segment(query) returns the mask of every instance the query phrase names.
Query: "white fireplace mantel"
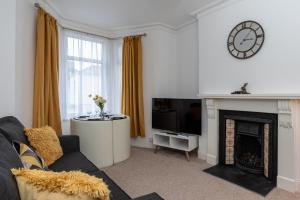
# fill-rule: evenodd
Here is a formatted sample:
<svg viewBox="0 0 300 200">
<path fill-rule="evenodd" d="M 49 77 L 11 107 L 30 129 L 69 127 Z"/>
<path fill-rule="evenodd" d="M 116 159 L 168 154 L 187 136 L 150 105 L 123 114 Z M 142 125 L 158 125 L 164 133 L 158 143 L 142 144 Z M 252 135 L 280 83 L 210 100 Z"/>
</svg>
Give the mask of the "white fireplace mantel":
<svg viewBox="0 0 300 200">
<path fill-rule="evenodd" d="M 300 94 L 199 94 L 197 95 L 199 98 L 206 99 L 253 99 L 270 100 L 300 100 Z"/>
<path fill-rule="evenodd" d="M 199 139 L 199 150 L 198 154 L 200 158 L 205 159 L 209 164 L 214 165 L 218 164 L 219 142 L 219 110 L 229 110 L 255 112 L 270 113 L 278 114 L 278 167 L 277 186 L 284 189 L 294 192 L 295 191 L 300 190 L 300 94 L 256 94 L 242 95 L 220 94 L 204 94 L 197 97 L 204 99 L 203 103 L 205 104 L 206 110 L 207 121 L 204 119 L 203 126 L 207 126 L 207 129 Z"/>
</svg>

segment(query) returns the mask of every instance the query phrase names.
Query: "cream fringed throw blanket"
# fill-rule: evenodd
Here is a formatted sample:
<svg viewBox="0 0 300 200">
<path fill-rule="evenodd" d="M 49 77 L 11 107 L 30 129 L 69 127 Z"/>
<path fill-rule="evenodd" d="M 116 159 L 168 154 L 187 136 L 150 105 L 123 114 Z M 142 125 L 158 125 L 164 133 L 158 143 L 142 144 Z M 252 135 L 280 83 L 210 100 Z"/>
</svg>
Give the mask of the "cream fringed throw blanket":
<svg viewBox="0 0 300 200">
<path fill-rule="evenodd" d="M 57 172 L 37 170 L 18 169 L 12 169 L 11 171 L 15 176 L 18 184 L 21 200 L 76 200 L 109 200 L 109 196 L 110 192 L 106 184 L 102 180 L 84 173 L 80 172 Z"/>
</svg>

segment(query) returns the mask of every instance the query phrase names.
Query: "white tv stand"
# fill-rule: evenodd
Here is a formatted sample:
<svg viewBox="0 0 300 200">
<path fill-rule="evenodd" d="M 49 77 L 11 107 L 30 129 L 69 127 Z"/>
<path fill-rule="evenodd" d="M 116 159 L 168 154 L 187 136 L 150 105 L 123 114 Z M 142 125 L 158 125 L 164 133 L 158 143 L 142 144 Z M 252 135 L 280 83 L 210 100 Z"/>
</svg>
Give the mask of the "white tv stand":
<svg viewBox="0 0 300 200">
<path fill-rule="evenodd" d="M 153 143 L 155 146 L 155 153 L 158 151 L 159 147 L 165 147 L 174 149 L 184 151 L 186 156 L 187 160 L 189 160 L 189 153 L 198 147 L 198 135 L 184 134 L 179 134 L 181 133 L 175 134 L 171 134 L 166 131 L 158 130 L 153 130 Z"/>
</svg>

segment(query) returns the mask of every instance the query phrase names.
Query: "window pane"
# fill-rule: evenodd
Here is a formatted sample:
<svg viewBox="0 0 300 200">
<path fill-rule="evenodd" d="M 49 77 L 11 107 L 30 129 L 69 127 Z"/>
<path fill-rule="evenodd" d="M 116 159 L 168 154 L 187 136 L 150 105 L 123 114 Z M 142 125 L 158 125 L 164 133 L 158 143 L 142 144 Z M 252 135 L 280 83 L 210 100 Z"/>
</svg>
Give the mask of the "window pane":
<svg viewBox="0 0 300 200">
<path fill-rule="evenodd" d="M 88 97 L 89 94 L 101 94 L 101 81 L 100 77 L 101 73 L 101 65 L 95 64 L 95 63 L 75 61 L 69 59 L 66 64 L 68 73 L 67 76 L 68 77 L 66 86 L 67 92 L 66 98 L 67 108 L 67 115 L 71 117 L 77 114 L 84 114 L 90 112 L 94 112 L 98 109 L 94 104 L 91 98 Z"/>
<path fill-rule="evenodd" d="M 72 53 L 73 51 L 73 56 L 78 57 L 79 57 L 79 40 L 74 38 L 73 41 L 73 48 Z"/>
<path fill-rule="evenodd" d="M 92 59 L 99 62 L 102 60 L 102 44 L 99 42 L 94 42 L 87 40 L 82 40 L 71 37 L 69 37 L 68 36 L 67 41 L 68 56 L 80 58 Z"/>
<path fill-rule="evenodd" d="M 91 50 L 92 46 L 92 43 L 89 41 L 82 41 L 83 46 L 82 49 L 82 57 L 85 58 L 91 58 L 92 52 L 92 48 Z"/>
<path fill-rule="evenodd" d="M 73 53 L 74 47 L 73 42 L 73 38 L 68 37 L 67 41 L 67 45 L 68 47 L 67 46 L 68 52 L 68 56 L 74 56 L 74 51 Z"/>
<path fill-rule="evenodd" d="M 96 45 L 97 47 L 96 48 L 95 57 L 99 59 L 100 60 L 102 60 L 102 44 L 101 43 L 97 43 Z"/>
</svg>

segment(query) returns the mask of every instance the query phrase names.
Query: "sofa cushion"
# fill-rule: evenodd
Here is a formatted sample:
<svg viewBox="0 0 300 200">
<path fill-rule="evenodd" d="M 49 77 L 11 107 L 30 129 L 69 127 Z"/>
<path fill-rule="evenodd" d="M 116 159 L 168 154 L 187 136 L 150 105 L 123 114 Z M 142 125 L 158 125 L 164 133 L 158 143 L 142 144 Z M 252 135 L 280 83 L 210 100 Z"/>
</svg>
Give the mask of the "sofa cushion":
<svg viewBox="0 0 300 200">
<path fill-rule="evenodd" d="M 24 133 L 24 127 L 20 121 L 14 117 L 13 116 L 10 116 L 6 117 L 0 118 L 0 131 L 8 140 L 13 141 L 18 141 L 28 145 L 28 142 L 26 137 Z"/>
<path fill-rule="evenodd" d="M 44 160 L 47 166 L 48 166 L 52 164 L 61 157 L 63 156 L 63 151 L 58 137 L 57 136 L 56 132 L 52 127 L 48 126 L 43 126 L 45 127 L 37 128 L 26 128 L 25 131 L 25 135 L 26 135 L 31 146 L 33 146 L 39 154 Z"/>
<path fill-rule="evenodd" d="M 23 167 L 21 160 L 20 160 L 18 155 L 13 146 L 1 133 L 0 136 L 0 166 L 9 170 L 12 168 L 19 168 Z"/>
<path fill-rule="evenodd" d="M 14 141 L 13 144 L 13 146 L 17 153 L 22 163 L 24 168 L 29 169 L 47 169 L 47 167 L 45 164 L 44 160 L 40 157 L 38 153 L 37 153 L 25 144 L 18 142 Z"/>
<path fill-rule="evenodd" d="M 132 198 L 125 192 L 111 179 L 109 177 L 106 173 L 100 170 L 97 171 L 88 173 L 91 175 L 93 175 L 99 178 L 102 178 L 104 182 L 108 185 L 109 190 L 111 191 L 110 196 L 110 200 L 129 200 Z"/>
<path fill-rule="evenodd" d="M 9 169 L 5 168 L 4 168 L 0 166 L 0 199 L 3 200 L 20 200 L 18 188 L 17 184 L 13 175 Z"/>
<path fill-rule="evenodd" d="M 59 137 L 60 143 L 62 147 L 64 155 L 65 154 L 71 153 L 78 152 L 80 151 L 79 136 L 73 135 L 63 135 Z"/>
<path fill-rule="evenodd" d="M 49 166 L 49 169 L 55 171 L 70 171 L 79 170 L 83 172 L 93 172 L 98 170 L 98 168 L 91 162 L 80 152 L 76 152 L 72 153 L 66 154 L 58 160 L 53 164 Z"/>
<path fill-rule="evenodd" d="M 0 135 L 0 194 L 1 200 L 19 200 L 19 196 L 18 189 L 16 182 L 10 170 L 12 168 L 19 168 L 23 167 L 21 160 L 19 158 L 17 153 L 10 142 L 1 134 Z"/>
</svg>

